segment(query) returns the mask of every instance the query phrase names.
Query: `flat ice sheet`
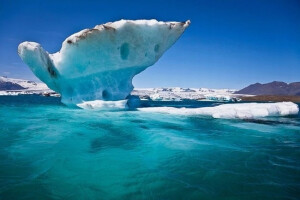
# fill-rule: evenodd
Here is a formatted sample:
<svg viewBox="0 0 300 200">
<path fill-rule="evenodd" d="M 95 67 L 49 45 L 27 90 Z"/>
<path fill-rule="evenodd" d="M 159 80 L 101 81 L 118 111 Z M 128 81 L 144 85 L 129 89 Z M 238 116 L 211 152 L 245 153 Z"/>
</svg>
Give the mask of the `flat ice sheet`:
<svg viewBox="0 0 300 200">
<path fill-rule="evenodd" d="M 299 113 L 299 108 L 297 104 L 290 102 L 280 102 L 278 103 L 247 103 L 229 104 L 225 104 L 213 107 L 191 108 L 185 108 L 163 107 L 156 107 L 142 108 L 138 108 L 139 111 L 148 112 L 155 112 L 172 114 L 181 115 L 198 115 L 211 116 L 214 118 L 229 118 L 227 119 L 236 118 L 242 118 L 240 119 L 249 118 L 256 118 L 272 116 L 280 116 L 295 115 Z"/>
</svg>

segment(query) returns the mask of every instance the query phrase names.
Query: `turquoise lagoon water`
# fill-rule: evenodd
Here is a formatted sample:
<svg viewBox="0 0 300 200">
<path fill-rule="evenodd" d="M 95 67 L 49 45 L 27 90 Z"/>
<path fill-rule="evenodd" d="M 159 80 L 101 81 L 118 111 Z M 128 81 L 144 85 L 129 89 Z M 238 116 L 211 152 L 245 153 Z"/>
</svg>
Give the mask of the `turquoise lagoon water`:
<svg viewBox="0 0 300 200">
<path fill-rule="evenodd" d="M 0 101 L 0 199 L 155 199 L 300 199 L 300 116 L 267 118 L 254 120 L 235 120 L 215 119 L 208 117 L 188 117 L 163 114 L 143 113 L 139 111 L 120 111 L 110 112 L 90 111 L 65 107 L 59 103 L 60 99 L 35 96 L 25 96 L 5 97 L 1 96 Z M 197 103 L 186 102 L 194 107 L 210 106 L 206 103 Z"/>
</svg>

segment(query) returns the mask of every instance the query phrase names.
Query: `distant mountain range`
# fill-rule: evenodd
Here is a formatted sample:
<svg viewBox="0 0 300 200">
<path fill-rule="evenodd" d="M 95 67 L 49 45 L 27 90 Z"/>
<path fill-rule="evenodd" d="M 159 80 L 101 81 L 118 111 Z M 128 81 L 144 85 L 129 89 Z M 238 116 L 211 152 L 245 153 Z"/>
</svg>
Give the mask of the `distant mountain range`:
<svg viewBox="0 0 300 200">
<path fill-rule="evenodd" d="M 253 95 L 296 96 L 300 96 L 300 82 L 296 82 L 288 84 L 284 82 L 275 81 L 273 82 L 264 84 L 258 83 L 253 84 L 238 91 L 234 90 L 224 89 L 218 89 L 196 88 L 182 88 L 178 87 L 162 88 L 135 88 L 130 94 L 140 96 L 141 98 L 160 99 L 199 99 L 208 97 L 213 96 L 236 96 L 233 94 L 249 95 Z M 38 94 L 46 92 L 53 92 L 43 83 L 36 82 L 28 80 L 8 78 L 0 75 L 0 95 L 28 94 Z"/>
<path fill-rule="evenodd" d="M 40 83 L 28 80 L 9 78 L 8 78 L 4 76 L 0 76 L 0 92 L 4 94 L 6 94 L 2 92 L 8 92 L 12 93 L 16 92 L 31 93 L 40 93 L 45 91 L 47 92 L 51 91 L 44 83 Z"/>
<path fill-rule="evenodd" d="M 234 93 L 239 94 L 259 95 L 276 95 L 295 96 L 300 96 L 300 82 L 296 82 L 290 83 L 289 84 L 284 82 L 274 81 L 275 82 L 265 83 L 267 84 L 256 83 L 242 89 Z"/>
<path fill-rule="evenodd" d="M 207 98 L 221 98 L 230 99 L 230 98 L 236 90 L 230 89 L 219 89 L 197 88 L 192 88 L 170 87 L 163 88 L 135 88 L 130 94 L 138 96 L 142 99 L 163 100 L 169 101 L 172 100 L 179 100 L 186 99 L 195 100 L 199 100 Z M 41 94 L 50 93 L 50 95 L 54 92 L 47 87 L 44 83 L 40 83 L 28 80 L 7 78 L 8 77 L 0 76 L 0 95 L 8 95 L 31 94 Z"/>
</svg>

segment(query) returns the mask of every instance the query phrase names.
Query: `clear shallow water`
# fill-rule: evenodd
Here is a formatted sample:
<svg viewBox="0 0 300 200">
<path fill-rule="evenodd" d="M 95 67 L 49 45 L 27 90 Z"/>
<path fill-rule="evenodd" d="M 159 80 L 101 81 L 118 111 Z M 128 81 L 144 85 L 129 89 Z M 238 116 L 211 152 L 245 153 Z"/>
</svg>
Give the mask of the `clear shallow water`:
<svg viewBox="0 0 300 200">
<path fill-rule="evenodd" d="M 268 118 L 256 120 L 232 120 L 216 119 L 205 117 L 188 117 L 147 113 L 137 111 L 95 112 L 65 107 L 59 103 L 59 99 L 34 96 L 19 96 L 15 97 L 0 97 L 0 199 L 273 199 L 299 199 L 300 183 L 300 116 Z M 193 106 L 209 106 L 199 103 Z"/>
</svg>

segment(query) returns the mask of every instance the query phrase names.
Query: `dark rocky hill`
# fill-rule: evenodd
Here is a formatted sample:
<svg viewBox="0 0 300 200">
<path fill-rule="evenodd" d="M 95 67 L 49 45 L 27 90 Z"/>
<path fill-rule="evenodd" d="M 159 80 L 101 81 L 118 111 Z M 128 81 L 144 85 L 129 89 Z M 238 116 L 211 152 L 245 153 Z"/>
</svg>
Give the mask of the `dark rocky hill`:
<svg viewBox="0 0 300 200">
<path fill-rule="evenodd" d="M 300 96 L 300 82 L 296 82 L 288 84 L 284 82 L 274 81 L 275 82 L 265 83 L 267 84 L 256 83 L 242 89 L 236 92 L 236 94 L 241 94 L 260 95 L 277 95 L 296 96 Z"/>
<path fill-rule="evenodd" d="M 16 83 L 11 82 L 7 82 L 3 81 L 0 80 L 0 90 L 20 90 L 25 89 L 25 88 Z"/>
</svg>

